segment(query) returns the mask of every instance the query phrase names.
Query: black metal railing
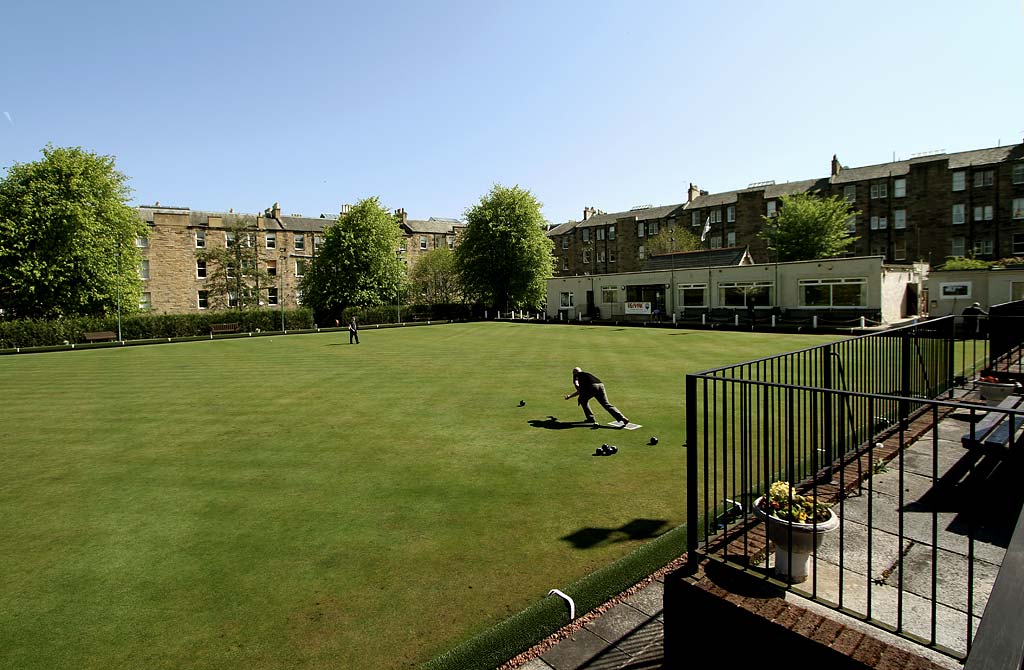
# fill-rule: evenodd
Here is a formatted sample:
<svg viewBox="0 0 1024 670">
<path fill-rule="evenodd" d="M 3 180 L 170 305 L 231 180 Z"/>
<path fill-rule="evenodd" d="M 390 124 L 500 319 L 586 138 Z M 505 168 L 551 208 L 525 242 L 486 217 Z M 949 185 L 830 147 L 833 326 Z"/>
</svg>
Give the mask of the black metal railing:
<svg viewBox="0 0 1024 670">
<path fill-rule="evenodd" d="M 949 317 L 687 376 L 687 512 L 691 557 L 704 556 L 755 571 L 770 579 L 769 534 L 751 507 L 774 481 L 790 481 L 799 492 L 833 502 L 840 526 L 823 548 L 813 550 L 810 584 L 787 586 L 810 598 L 959 658 L 967 656 L 980 615 L 976 549 L 980 530 L 984 528 L 987 477 L 1001 459 L 982 458 L 983 450 L 956 448 L 952 474 L 939 469 L 951 461 L 949 437 L 934 429 L 942 417 L 953 414 L 964 420 L 965 443 L 973 443 L 975 426 L 984 412 L 1008 413 L 1015 422 L 1024 409 L 987 408 L 953 399 L 955 381 L 972 377 L 987 361 L 988 345 L 974 333 L 966 333 L 961 318 Z M 940 579 L 958 564 L 939 540 L 953 506 L 959 542 L 967 547 L 962 559 L 966 588 L 952 607 L 939 598 Z M 946 631 L 951 620 L 963 621 L 958 634 L 951 636 Z M 793 530 L 779 542 L 792 550 Z M 913 462 L 905 451 L 918 440 Z M 891 472 L 885 480 L 876 477 L 887 467 Z M 914 547 L 912 566 L 907 564 L 909 547 Z M 884 492 L 875 491 L 886 480 Z"/>
</svg>

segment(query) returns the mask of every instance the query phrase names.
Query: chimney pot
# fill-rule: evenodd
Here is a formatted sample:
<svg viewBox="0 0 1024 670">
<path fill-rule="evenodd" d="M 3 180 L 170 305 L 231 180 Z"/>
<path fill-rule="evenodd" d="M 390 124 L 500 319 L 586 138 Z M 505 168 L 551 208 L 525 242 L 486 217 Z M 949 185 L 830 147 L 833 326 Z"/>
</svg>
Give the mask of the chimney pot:
<svg viewBox="0 0 1024 670">
<path fill-rule="evenodd" d="M 835 153 L 832 158 L 831 165 L 831 176 L 834 177 L 838 175 L 842 169 L 841 165 L 837 159 L 837 155 Z"/>
</svg>

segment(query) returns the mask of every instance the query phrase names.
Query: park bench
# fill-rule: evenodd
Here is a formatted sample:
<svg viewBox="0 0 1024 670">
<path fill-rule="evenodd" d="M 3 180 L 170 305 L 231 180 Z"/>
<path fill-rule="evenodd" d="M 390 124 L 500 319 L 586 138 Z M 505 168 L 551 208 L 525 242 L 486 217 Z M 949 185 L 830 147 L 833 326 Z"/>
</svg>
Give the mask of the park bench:
<svg viewBox="0 0 1024 670">
<path fill-rule="evenodd" d="M 1020 414 L 1011 414 L 1001 411 L 989 411 L 983 419 L 961 437 L 962 447 L 970 449 L 974 448 L 993 449 L 1008 449 L 1018 441 L 1018 432 L 1024 424 L 1024 396 L 1009 395 L 996 408 L 1000 410 L 1013 410 L 1021 412 Z"/>
<path fill-rule="evenodd" d="M 210 329 L 211 335 L 239 332 L 239 323 L 219 323 L 217 324 L 211 324 Z"/>
<path fill-rule="evenodd" d="M 83 335 L 87 343 L 106 341 L 112 341 L 116 339 L 116 334 L 111 331 L 94 331 L 92 332 L 85 332 Z"/>
</svg>

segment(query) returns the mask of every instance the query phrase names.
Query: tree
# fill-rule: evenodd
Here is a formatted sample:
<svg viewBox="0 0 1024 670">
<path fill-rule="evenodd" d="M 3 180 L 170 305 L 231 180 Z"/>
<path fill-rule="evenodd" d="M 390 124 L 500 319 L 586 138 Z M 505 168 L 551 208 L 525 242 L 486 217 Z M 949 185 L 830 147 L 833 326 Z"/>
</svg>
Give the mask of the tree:
<svg viewBox="0 0 1024 670">
<path fill-rule="evenodd" d="M 379 203 L 378 197 L 371 197 L 360 201 L 334 223 L 325 228 L 323 241 L 300 283 L 304 302 L 322 315 L 339 315 L 348 306 L 375 306 L 393 302 L 406 290 L 406 268 L 397 254 L 401 234 L 397 219 Z"/>
<path fill-rule="evenodd" d="M 546 295 L 546 281 L 553 273 L 553 244 L 544 231 L 545 222 L 540 211 L 541 205 L 530 192 L 516 186 L 509 188 L 496 184 L 480 202 L 465 212 L 467 226 L 455 251 L 456 265 L 466 297 L 503 310 L 541 305 Z"/>
<path fill-rule="evenodd" d="M 647 255 L 663 254 L 684 251 L 694 251 L 702 249 L 702 244 L 698 236 L 681 227 L 665 228 L 655 235 L 647 238 L 646 247 Z"/>
<path fill-rule="evenodd" d="M 779 261 L 796 261 L 832 257 L 842 254 L 857 238 L 850 235 L 848 228 L 848 219 L 860 213 L 851 210 L 849 204 L 838 196 L 822 198 L 815 192 L 781 197 L 781 205 L 775 217 L 763 216 L 764 226 L 759 236 L 767 241 L 770 248 L 776 250 Z"/>
<path fill-rule="evenodd" d="M 410 272 L 411 291 L 416 298 L 428 304 L 450 304 L 461 300 L 461 293 L 454 253 L 446 247 L 440 247 L 421 255 Z"/>
<path fill-rule="evenodd" d="M 214 309 L 235 308 L 242 310 L 248 308 L 257 308 L 266 303 L 268 289 L 273 287 L 273 281 L 263 265 L 256 237 L 256 225 L 250 217 L 241 217 L 230 222 L 225 228 L 228 241 L 226 248 L 205 248 L 196 252 L 197 259 L 206 262 L 207 279 L 205 284 L 210 304 Z"/>
<path fill-rule="evenodd" d="M 69 316 L 104 316 L 119 308 L 124 312 L 138 311 L 142 288 L 139 267 L 141 258 L 135 242 L 149 233 L 135 209 L 126 204 L 131 192 L 125 175 L 115 169 L 115 157 L 98 155 L 78 147 L 54 147 L 48 144 L 40 161 L 13 164 L 0 184 L 0 305 L 4 318 L 55 318 Z"/>
</svg>

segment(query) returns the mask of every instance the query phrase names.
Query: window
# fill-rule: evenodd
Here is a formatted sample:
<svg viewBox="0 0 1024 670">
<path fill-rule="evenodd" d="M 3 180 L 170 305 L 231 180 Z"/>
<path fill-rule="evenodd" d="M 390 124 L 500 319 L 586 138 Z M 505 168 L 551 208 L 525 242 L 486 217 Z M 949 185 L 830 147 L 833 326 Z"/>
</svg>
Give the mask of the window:
<svg viewBox="0 0 1024 670">
<path fill-rule="evenodd" d="M 195 233 L 195 248 L 206 248 L 206 231 L 202 230 L 197 230 Z"/>
<path fill-rule="evenodd" d="M 709 245 L 711 249 L 717 249 L 722 247 L 722 238 L 720 235 L 710 236 L 710 241 Z"/>
<path fill-rule="evenodd" d="M 303 303 L 303 292 L 300 290 L 296 290 L 296 304 L 298 305 L 302 305 Z"/>
<path fill-rule="evenodd" d="M 151 292 L 143 292 L 140 299 L 139 306 L 140 310 L 147 310 L 152 308 L 151 300 Z"/>
<path fill-rule="evenodd" d="M 294 238 L 294 247 L 295 251 L 305 251 L 305 234 L 296 234 Z"/>
<path fill-rule="evenodd" d="M 596 238 L 599 242 L 605 240 L 606 235 L 606 231 L 604 227 L 601 227 L 596 230 Z"/>
<path fill-rule="evenodd" d="M 848 185 L 844 187 L 844 198 L 846 202 L 851 203 L 855 202 L 856 198 L 856 185 Z"/>
<path fill-rule="evenodd" d="M 574 292 L 560 292 L 560 308 L 570 308 L 574 306 Z"/>
<path fill-rule="evenodd" d="M 295 264 L 295 277 L 303 277 L 305 273 L 307 262 L 305 259 L 296 259 Z"/>
<path fill-rule="evenodd" d="M 275 286 L 267 289 L 267 305 L 274 306 L 278 305 L 278 290 Z"/>
<path fill-rule="evenodd" d="M 906 197 L 906 178 L 898 178 L 893 181 L 894 191 L 893 196 L 898 198 L 899 197 Z"/>
<path fill-rule="evenodd" d="M 1014 165 L 1012 169 L 1012 184 L 1024 184 L 1024 163 L 1019 163 Z"/>
<path fill-rule="evenodd" d="M 906 260 L 906 247 L 907 247 L 905 239 L 900 238 L 894 241 L 894 249 L 893 258 L 896 260 Z"/>
<path fill-rule="evenodd" d="M 605 251 L 603 250 L 598 250 L 597 255 L 597 262 L 600 263 L 604 263 L 605 261 Z"/>
<path fill-rule="evenodd" d="M 608 228 L 608 239 L 611 240 L 615 240 L 616 238 L 616 230 L 615 225 L 610 225 Z"/>
<path fill-rule="evenodd" d="M 1014 198 L 1012 201 L 1012 219 L 1024 219 L 1024 198 Z"/>
<path fill-rule="evenodd" d="M 719 303 L 725 307 L 744 307 L 748 305 L 767 307 L 773 305 L 774 284 L 770 282 L 726 282 L 719 285 Z"/>
<path fill-rule="evenodd" d="M 564 271 L 568 271 L 569 269 L 568 258 L 566 257 L 564 258 L 563 259 L 562 270 Z"/>
<path fill-rule="evenodd" d="M 856 231 L 857 219 L 856 215 L 850 214 L 846 220 L 847 232 L 853 235 Z"/>
<path fill-rule="evenodd" d="M 420 250 L 426 250 L 428 247 L 428 238 L 425 236 L 420 236 L 419 241 L 419 246 Z"/>
<path fill-rule="evenodd" d="M 954 204 L 952 210 L 952 222 L 954 225 L 961 224 L 965 223 L 965 204 Z"/>
<path fill-rule="evenodd" d="M 659 230 L 659 223 L 656 221 L 651 221 L 648 225 L 648 235 L 651 236 L 657 235 Z"/>
<path fill-rule="evenodd" d="M 894 221 L 894 229 L 906 229 L 906 209 L 898 209 L 893 211 Z"/>
<path fill-rule="evenodd" d="M 199 290 L 197 294 L 197 304 L 199 309 L 207 309 L 209 306 L 208 295 L 208 291 L 204 290 Z"/>
<path fill-rule="evenodd" d="M 814 308 L 851 307 L 865 307 L 867 303 L 867 278 L 822 278 L 799 280 L 799 292 L 800 306 Z"/>
<path fill-rule="evenodd" d="M 640 245 L 638 248 L 638 258 L 642 260 L 645 258 L 645 249 L 644 245 Z"/>
<path fill-rule="evenodd" d="M 697 227 L 701 225 L 700 215 L 700 211 L 693 211 L 691 214 L 691 224 L 693 227 Z"/>
<path fill-rule="evenodd" d="M 1024 254 L 1024 233 L 1014 233 L 1012 240 L 1013 250 L 1013 254 L 1018 255 Z"/>
<path fill-rule="evenodd" d="M 887 217 L 873 216 L 870 219 L 870 230 L 883 230 L 887 228 Z"/>
<path fill-rule="evenodd" d="M 989 205 L 985 206 L 977 206 L 973 208 L 973 221 L 992 221 L 994 212 L 992 207 L 994 206 Z"/>
<path fill-rule="evenodd" d="M 591 257 L 589 248 L 582 251 L 582 262 L 589 265 Z"/>
<path fill-rule="evenodd" d="M 726 245 L 730 247 L 736 246 L 736 231 L 729 231 L 726 236 Z"/>
<path fill-rule="evenodd" d="M 586 243 L 590 241 L 590 230 L 589 228 L 585 228 L 583 229 L 582 230 L 582 242 Z"/>
<path fill-rule="evenodd" d="M 613 303 L 617 302 L 617 295 L 618 289 L 614 287 L 602 287 L 602 303 Z"/>
<path fill-rule="evenodd" d="M 736 209 L 734 205 L 727 206 L 726 212 L 727 222 L 735 222 L 735 211 Z"/>
<path fill-rule="evenodd" d="M 276 249 L 276 232 L 268 232 L 265 236 L 265 245 L 267 249 Z"/>
<path fill-rule="evenodd" d="M 232 231 L 225 231 L 225 245 L 228 249 L 235 245 L 236 239 L 235 233 Z"/>
<path fill-rule="evenodd" d="M 993 241 L 989 238 L 984 238 L 974 241 L 973 250 L 975 255 L 991 255 L 993 252 Z"/>
<path fill-rule="evenodd" d="M 965 252 L 965 241 L 964 237 L 953 237 L 951 241 L 951 255 L 955 257 L 963 257 Z"/>
<path fill-rule="evenodd" d="M 150 265 L 149 260 L 145 259 L 140 261 L 139 270 L 139 275 L 141 279 L 146 280 L 150 280 Z"/>
<path fill-rule="evenodd" d="M 137 236 L 135 242 L 135 246 L 138 248 L 148 248 L 148 238 L 145 236 Z"/>
<path fill-rule="evenodd" d="M 266 271 L 269 276 L 277 276 L 277 264 L 276 260 L 267 260 L 266 263 Z"/>
<path fill-rule="evenodd" d="M 323 236 L 318 236 L 314 234 L 312 237 L 313 239 L 313 245 L 314 253 L 318 252 L 324 240 Z"/>
<path fill-rule="evenodd" d="M 683 308 L 706 307 L 706 284 L 677 284 L 677 302 Z"/>
<path fill-rule="evenodd" d="M 870 185 L 870 199 L 881 199 L 887 197 L 887 183 L 875 183 Z"/>
<path fill-rule="evenodd" d="M 228 291 L 228 306 L 232 308 L 238 307 L 239 304 L 238 299 L 238 294 L 234 291 Z"/>
<path fill-rule="evenodd" d="M 772 217 L 776 216 L 777 210 L 777 204 L 775 200 L 769 200 L 766 204 L 767 217 Z"/>
<path fill-rule="evenodd" d="M 236 267 L 232 264 L 228 264 L 226 267 L 226 277 L 230 279 L 236 277 Z"/>
<path fill-rule="evenodd" d="M 245 245 L 251 249 L 255 244 L 255 236 L 250 233 L 245 233 Z"/>
<path fill-rule="evenodd" d="M 205 279 L 207 276 L 207 268 L 205 260 L 196 260 L 196 277 L 199 279 Z"/>
<path fill-rule="evenodd" d="M 645 231 L 645 224 L 642 222 L 637 222 L 637 237 L 640 238 L 644 237 Z"/>
<path fill-rule="evenodd" d="M 940 298 L 947 299 L 953 299 L 968 298 L 972 296 L 971 286 L 971 282 L 945 282 L 940 284 Z"/>
<path fill-rule="evenodd" d="M 982 171 L 976 171 L 973 176 L 973 186 L 976 188 L 988 186 L 992 185 L 994 181 L 994 170 L 984 170 Z"/>
<path fill-rule="evenodd" d="M 454 247 L 454 236 L 446 236 L 447 244 L 448 249 L 453 249 Z"/>
<path fill-rule="evenodd" d="M 966 173 L 962 171 L 952 173 L 952 191 L 963 191 L 965 188 L 965 175 Z"/>
<path fill-rule="evenodd" d="M 609 263 L 613 263 L 616 262 L 616 256 L 614 251 L 609 251 L 608 255 L 609 259 Z"/>
<path fill-rule="evenodd" d="M 722 218 L 722 214 L 721 209 L 715 209 L 710 211 L 710 219 L 711 223 L 721 223 Z"/>
<path fill-rule="evenodd" d="M 562 249 L 566 251 L 569 247 L 569 238 L 566 234 L 562 238 Z"/>
</svg>

